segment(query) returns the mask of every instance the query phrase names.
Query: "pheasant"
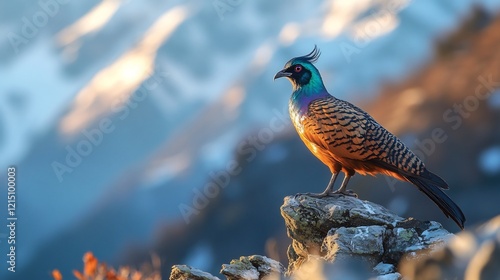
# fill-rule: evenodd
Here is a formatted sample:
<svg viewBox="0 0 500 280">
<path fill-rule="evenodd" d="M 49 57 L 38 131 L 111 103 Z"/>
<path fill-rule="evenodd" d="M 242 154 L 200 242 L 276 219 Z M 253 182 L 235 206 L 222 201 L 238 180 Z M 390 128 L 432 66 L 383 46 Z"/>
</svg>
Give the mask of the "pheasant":
<svg viewBox="0 0 500 280">
<path fill-rule="evenodd" d="M 464 227 L 465 217 L 462 211 L 441 189 L 449 189 L 447 183 L 438 176 L 427 170 L 423 162 L 399 139 L 379 124 L 367 113 L 353 104 L 330 95 L 324 85 L 319 71 L 313 64 L 320 57 L 320 50 L 315 46 L 312 52 L 304 56 L 293 58 L 285 64 L 284 69 L 275 74 L 274 79 L 285 77 L 291 82 L 293 90 L 289 103 L 289 113 L 294 126 L 301 139 L 310 151 L 331 170 L 332 176 L 325 190 L 321 194 L 311 194 L 319 198 L 336 194 L 353 195 L 347 188 L 350 178 L 356 173 L 363 175 L 370 175 L 383 174 L 411 183 L 432 200 L 443 212 L 447 217 L 451 217 L 462 230 Z M 335 181 L 341 171 L 346 174 L 339 190 L 333 191 Z"/>
</svg>

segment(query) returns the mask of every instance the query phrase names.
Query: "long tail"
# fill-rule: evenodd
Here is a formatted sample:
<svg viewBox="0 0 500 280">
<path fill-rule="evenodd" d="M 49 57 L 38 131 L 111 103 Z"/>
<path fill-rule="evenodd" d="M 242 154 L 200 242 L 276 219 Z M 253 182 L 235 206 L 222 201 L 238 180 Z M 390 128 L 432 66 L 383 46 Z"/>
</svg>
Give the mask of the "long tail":
<svg viewBox="0 0 500 280">
<path fill-rule="evenodd" d="M 461 229 L 464 229 L 464 224 L 466 219 L 462 211 L 457 204 L 454 203 L 440 188 L 444 189 L 448 188 L 447 184 L 438 176 L 428 171 L 427 170 L 423 177 L 419 177 L 408 175 L 404 177 L 413 184 L 433 201 L 435 202 L 447 217 L 451 217 Z"/>
</svg>

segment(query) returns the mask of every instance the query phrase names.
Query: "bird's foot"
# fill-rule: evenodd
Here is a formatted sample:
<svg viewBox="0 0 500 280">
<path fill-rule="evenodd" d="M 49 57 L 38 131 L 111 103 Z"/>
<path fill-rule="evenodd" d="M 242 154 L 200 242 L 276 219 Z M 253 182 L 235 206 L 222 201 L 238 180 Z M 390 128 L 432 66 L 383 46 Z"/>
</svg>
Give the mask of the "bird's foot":
<svg viewBox="0 0 500 280">
<path fill-rule="evenodd" d="M 296 198 L 300 195 L 304 195 L 309 196 L 315 198 L 333 197 L 336 196 L 347 196 L 354 197 L 358 198 L 358 195 L 353 191 L 349 189 L 343 192 L 337 190 L 337 191 L 332 192 L 312 193 L 299 193 L 294 196 Z"/>
<path fill-rule="evenodd" d="M 299 193 L 295 195 L 295 198 L 300 195 L 303 195 L 315 198 L 322 198 L 330 196 L 334 196 L 336 194 L 323 192 L 321 193 Z"/>
<path fill-rule="evenodd" d="M 348 196 L 358 198 L 358 196 L 353 190 L 349 189 L 346 190 L 342 192 L 343 191 L 338 191 L 338 190 L 334 192 L 332 192 L 332 194 Z"/>
</svg>

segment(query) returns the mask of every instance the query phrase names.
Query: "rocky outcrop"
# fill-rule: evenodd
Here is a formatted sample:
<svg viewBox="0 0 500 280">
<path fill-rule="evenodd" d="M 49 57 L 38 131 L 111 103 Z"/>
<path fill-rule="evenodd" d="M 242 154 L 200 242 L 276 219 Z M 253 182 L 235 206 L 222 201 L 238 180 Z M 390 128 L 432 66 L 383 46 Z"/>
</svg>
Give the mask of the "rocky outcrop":
<svg viewBox="0 0 500 280">
<path fill-rule="evenodd" d="M 400 260 L 420 258 L 443 247 L 446 241 L 453 236 L 437 222 L 424 222 L 400 217 L 392 213 L 380 205 L 353 197 L 341 195 L 319 199 L 305 195 L 287 196 L 281 208 L 281 213 L 284 219 L 288 235 L 293 240 L 288 250 L 289 263 L 287 272 L 279 262 L 263 256 L 242 257 L 222 266 L 221 273 L 229 280 L 237 280 L 280 279 L 285 274 L 296 279 L 319 279 L 326 276 L 330 279 L 343 279 L 347 277 L 365 279 L 376 277 L 383 279 L 398 279 L 402 276 L 395 270 Z M 214 280 L 218 278 L 208 273 L 183 265 L 177 265 L 173 267 L 170 279 Z"/>
<path fill-rule="evenodd" d="M 411 279 L 500 279 L 500 215 L 474 231 L 465 231 L 455 236 L 443 228 L 439 223 L 432 221 L 426 222 L 399 217 L 382 206 L 353 197 L 340 195 L 320 199 L 305 195 L 287 196 L 281 209 L 288 235 L 292 240 L 288 250 L 289 263 L 287 271 L 279 262 L 266 257 L 256 255 L 233 260 L 228 264 L 222 265 L 221 273 L 229 280 L 274 280 L 291 278 L 295 280 L 308 279 L 375 279 L 382 280 Z M 177 265 L 172 268 L 170 279 L 211 280 L 221 279 L 210 274 L 185 265 Z"/>
<path fill-rule="evenodd" d="M 431 252 L 444 246 L 446 241 L 453 236 L 437 222 L 424 222 L 411 219 L 405 219 L 396 215 L 379 205 L 350 196 L 336 196 L 319 199 L 304 195 L 286 197 L 280 212 L 285 220 L 288 234 L 292 241 L 288 251 L 289 261 L 288 274 L 292 275 L 303 268 L 308 261 L 322 261 L 337 271 L 342 270 L 349 274 L 354 274 L 358 277 L 368 277 L 385 275 L 383 279 L 397 279 L 401 276 L 394 270 L 403 256 L 410 259 L 417 256 L 424 250 Z"/>
</svg>

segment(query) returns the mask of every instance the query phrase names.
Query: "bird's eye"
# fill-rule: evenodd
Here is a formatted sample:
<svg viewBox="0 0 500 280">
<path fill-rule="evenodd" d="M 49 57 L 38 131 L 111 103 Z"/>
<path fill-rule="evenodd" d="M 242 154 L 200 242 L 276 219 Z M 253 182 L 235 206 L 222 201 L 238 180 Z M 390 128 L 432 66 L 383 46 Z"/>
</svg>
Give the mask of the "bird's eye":
<svg viewBox="0 0 500 280">
<path fill-rule="evenodd" d="M 296 65 L 294 70 L 296 71 L 294 72 L 298 72 L 297 73 L 301 71 L 302 71 L 302 66 L 300 65 Z"/>
</svg>

